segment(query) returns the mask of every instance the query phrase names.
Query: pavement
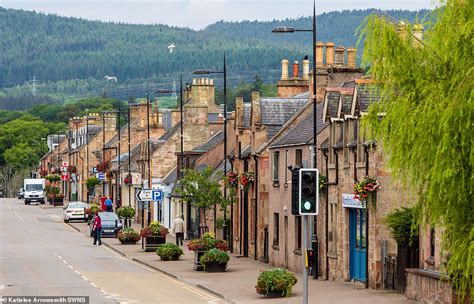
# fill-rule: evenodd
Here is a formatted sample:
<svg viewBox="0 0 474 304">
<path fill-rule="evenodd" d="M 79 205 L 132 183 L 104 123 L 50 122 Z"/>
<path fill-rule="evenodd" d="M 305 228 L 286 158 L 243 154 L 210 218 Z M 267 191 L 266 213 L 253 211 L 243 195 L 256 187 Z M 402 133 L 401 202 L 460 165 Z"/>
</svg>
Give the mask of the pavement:
<svg viewBox="0 0 474 304">
<path fill-rule="evenodd" d="M 257 277 L 261 271 L 271 269 L 270 265 L 247 258 L 242 258 L 232 254 L 226 273 L 210 273 L 193 270 L 194 252 L 188 250 L 186 244 L 183 247 L 184 254 L 179 261 L 163 261 L 153 252 L 143 252 L 140 242 L 135 245 L 123 245 L 116 239 L 103 239 L 104 244 L 121 255 L 131 260 L 154 269 L 180 281 L 213 294 L 231 303 L 303 303 L 302 275 L 297 273 L 298 283 L 294 286 L 292 296 L 287 298 L 268 299 L 256 293 L 255 288 Z M 309 279 L 309 303 L 415 303 L 407 300 L 404 296 L 396 293 L 378 290 L 367 290 L 360 284 Z M 88 234 L 89 228 L 86 223 L 70 223 L 74 228 L 83 233 Z M 141 225 L 133 223 L 132 227 L 139 232 Z M 173 235 L 168 235 L 167 242 L 175 242 Z"/>
<path fill-rule="evenodd" d="M 127 258 L 106 246 L 92 246 L 92 239 L 63 222 L 63 208 L 44 205 L 25 205 L 21 200 L 0 198 L 0 302 L 8 296 L 90 296 L 90 303 L 223 303 L 227 302 L 211 293 L 173 278 L 155 269 Z M 106 242 L 117 241 L 114 239 Z"/>
</svg>

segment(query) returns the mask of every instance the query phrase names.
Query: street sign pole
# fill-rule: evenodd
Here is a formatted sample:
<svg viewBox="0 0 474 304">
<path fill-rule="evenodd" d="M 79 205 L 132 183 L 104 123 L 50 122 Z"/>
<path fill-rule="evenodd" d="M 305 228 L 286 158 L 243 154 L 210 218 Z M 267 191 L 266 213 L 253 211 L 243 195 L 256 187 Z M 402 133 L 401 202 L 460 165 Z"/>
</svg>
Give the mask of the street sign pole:
<svg viewBox="0 0 474 304">
<path fill-rule="evenodd" d="M 303 252 L 303 257 L 302 261 L 303 267 L 303 292 L 304 290 L 303 297 L 303 304 L 308 304 L 308 278 L 307 257 L 307 253 L 308 231 L 308 215 L 302 215 L 303 222 L 302 229 L 303 241 L 302 239 L 304 245 Z"/>
</svg>

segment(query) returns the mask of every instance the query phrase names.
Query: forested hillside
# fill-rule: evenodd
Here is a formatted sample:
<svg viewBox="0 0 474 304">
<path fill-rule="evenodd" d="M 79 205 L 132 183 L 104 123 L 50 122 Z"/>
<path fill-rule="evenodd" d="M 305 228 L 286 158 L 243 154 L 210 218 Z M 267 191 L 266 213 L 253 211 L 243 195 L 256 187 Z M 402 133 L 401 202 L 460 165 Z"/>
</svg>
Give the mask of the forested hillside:
<svg viewBox="0 0 474 304">
<path fill-rule="evenodd" d="M 280 60 L 285 57 L 296 60 L 310 53 L 310 36 L 307 32 L 290 35 L 277 35 L 270 33 L 273 27 L 284 25 L 306 28 L 311 27 L 311 18 L 265 22 L 219 22 L 199 31 L 162 25 L 139 25 L 108 23 L 48 15 L 20 10 L 5 9 L 0 7 L 0 87 L 0 95 L 19 96 L 36 89 L 35 93 L 49 95 L 59 100 L 72 99 L 100 94 L 125 99 L 131 96 L 138 97 L 161 84 L 169 86 L 179 73 L 184 73 L 186 81 L 192 79 L 191 70 L 199 68 L 221 68 L 223 52 L 227 53 L 230 85 L 254 81 L 256 73 L 265 82 L 273 82 L 278 78 Z M 375 10 L 357 10 L 321 14 L 318 18 L 318 40 L 334 42 L 346 46 L 355 45 L 357 40 L 355 33 L 357 27 L 369 13 L 382 13 Z M 428 11 L 413 12 L 407 11 L 386 11 L 382 14 L 389 15 L 398 20 L 403 19 L 414 20 L 417 15 L 424 16 Z M 113 85 L 102 80 L 106 74 L 119 78 L 119 84 Z M 173 42 L 176 47 L 171 54 L 167 46 Z M 34 76 L 38 81 L 34 89 L 31 81 Z"/>
</svg>

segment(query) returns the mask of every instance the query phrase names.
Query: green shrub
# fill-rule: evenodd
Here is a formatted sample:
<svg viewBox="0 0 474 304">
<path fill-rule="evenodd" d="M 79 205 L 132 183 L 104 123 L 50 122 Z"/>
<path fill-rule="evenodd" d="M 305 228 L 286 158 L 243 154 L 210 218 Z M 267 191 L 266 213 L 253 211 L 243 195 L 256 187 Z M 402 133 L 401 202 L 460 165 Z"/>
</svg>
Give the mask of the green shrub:
<svg viewBox="0 0 474 304">
<path fill-rule="evenodd" d="M 95 187 L 95 186 L 99 184 L 99 181 L 97 177 L 96 176 L 93 176 L 89 177 L 86 181 L 86 185 L 87 189 L 91 189 Z"/>
<path fill-rule="evenodd" d="M 258 294 L 267 295 L 271 291 L 275 291 L 282 292 L 282 296 L 287 297 L 291 295 L 292 288 L 297 282 L 297 278 L 291 273 L 288 270 L 280 268 L 276 268 L 271 270 L 261 272 L 257 280 L 256 290 Z"/>
<path fill-rule="evenodd" d="M 129 219 L 134 217 L 135 213 L 135 209 L 132 207 L 125 206 L 118 209 L 117 212 L 118 216 L 124 218 Z"/>
<path fill-rule="evenodd" d="M 183 255 L 183 251 L 180 247 L 173 243 L 166 243 L 159 246 L 156 252 L 158 256 L 160 256 L 161 259 L 165 261 L 169 260 L 173 260 L 176 257 Z"/>
<path fill-rule="evenodd" d="M 204 265 L 214 262 L 214 263 L 223 264 L 227 264 L 229 260 L 229 255 L 225 252 L 216 248 L 212 249 L 211 249 L 204 254 L 200 259 L 200 263 Z"/>
<path fill-rule="evenodd" d="M 216 226 L 218 229 L 222 229 L 223 227 L 224 222 L 224 218 L 222 217 L 217 217 L 216 222 Z M 227 217 L 225 222 L 227 227 L 229 227 L 230 221 L 228 217 Z"/>
<path fill-rule="evenodd" d="M 418 242 L 418 225 L 417 225 L 413 207 L 402 207 L 393 211 L 385 216 L 383 222 L 389 227 L 391 235 L 396 241 L 399 246 L 409 246 L 414 243 Z"/>
</svg>

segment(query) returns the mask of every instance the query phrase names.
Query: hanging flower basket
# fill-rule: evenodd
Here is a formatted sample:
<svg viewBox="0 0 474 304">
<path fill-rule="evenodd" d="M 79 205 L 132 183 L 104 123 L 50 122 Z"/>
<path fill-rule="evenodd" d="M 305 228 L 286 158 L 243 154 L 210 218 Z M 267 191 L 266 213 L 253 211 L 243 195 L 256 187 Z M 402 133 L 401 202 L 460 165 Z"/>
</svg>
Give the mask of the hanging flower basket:
<svg viewBox="0 0 474 304">
<path fill-rule="evenodd" d="M 379 189 L 380 188 L 378 182 L 375 177 L 371 176 L 366 176 L 360 181 L 355 183 L 354 186 L 354 198 L 357 199 L 362 203 L 364 207 L 367 207 L 367 203 L 369 199 L 374 203 L 375 194 L 378 188 Z"/>
<path fill-rule="evenodd" d="M 238 175 L 234 172 L 228 172 L 226 176 L 224 178 L 224 186 L 227 188 L 233 189 L 237 189 L 239 181 Z"/>
<path fill-rule="evenodd" d="M 68 169 L 68 173 L 73 174 L 73 173 L 77 173 L 77 168 L 74 166 L 70 165 L 69 167 L 68 165 L 67 171 Z"/>
<path fill-rule="evenodd" d="M 243 172 L 239 178 L 239 179 L 241 186 L 245 192 L 248 192 L 252 183 L 254 182 L 254 173 L 252 172 Z"/>
<path fill-rule="evenodd" d="M 327 177 L 323 175 L 319 175 L 319 191 L 320 193 L 324 193 L 327 187 Z"/>
<path fill-rule="evenodd" d="M 127 175 L 124 179 L 124 184 L 128 185 L 132 184 L 132 177 L 129 175 Z"/>
</svg>

